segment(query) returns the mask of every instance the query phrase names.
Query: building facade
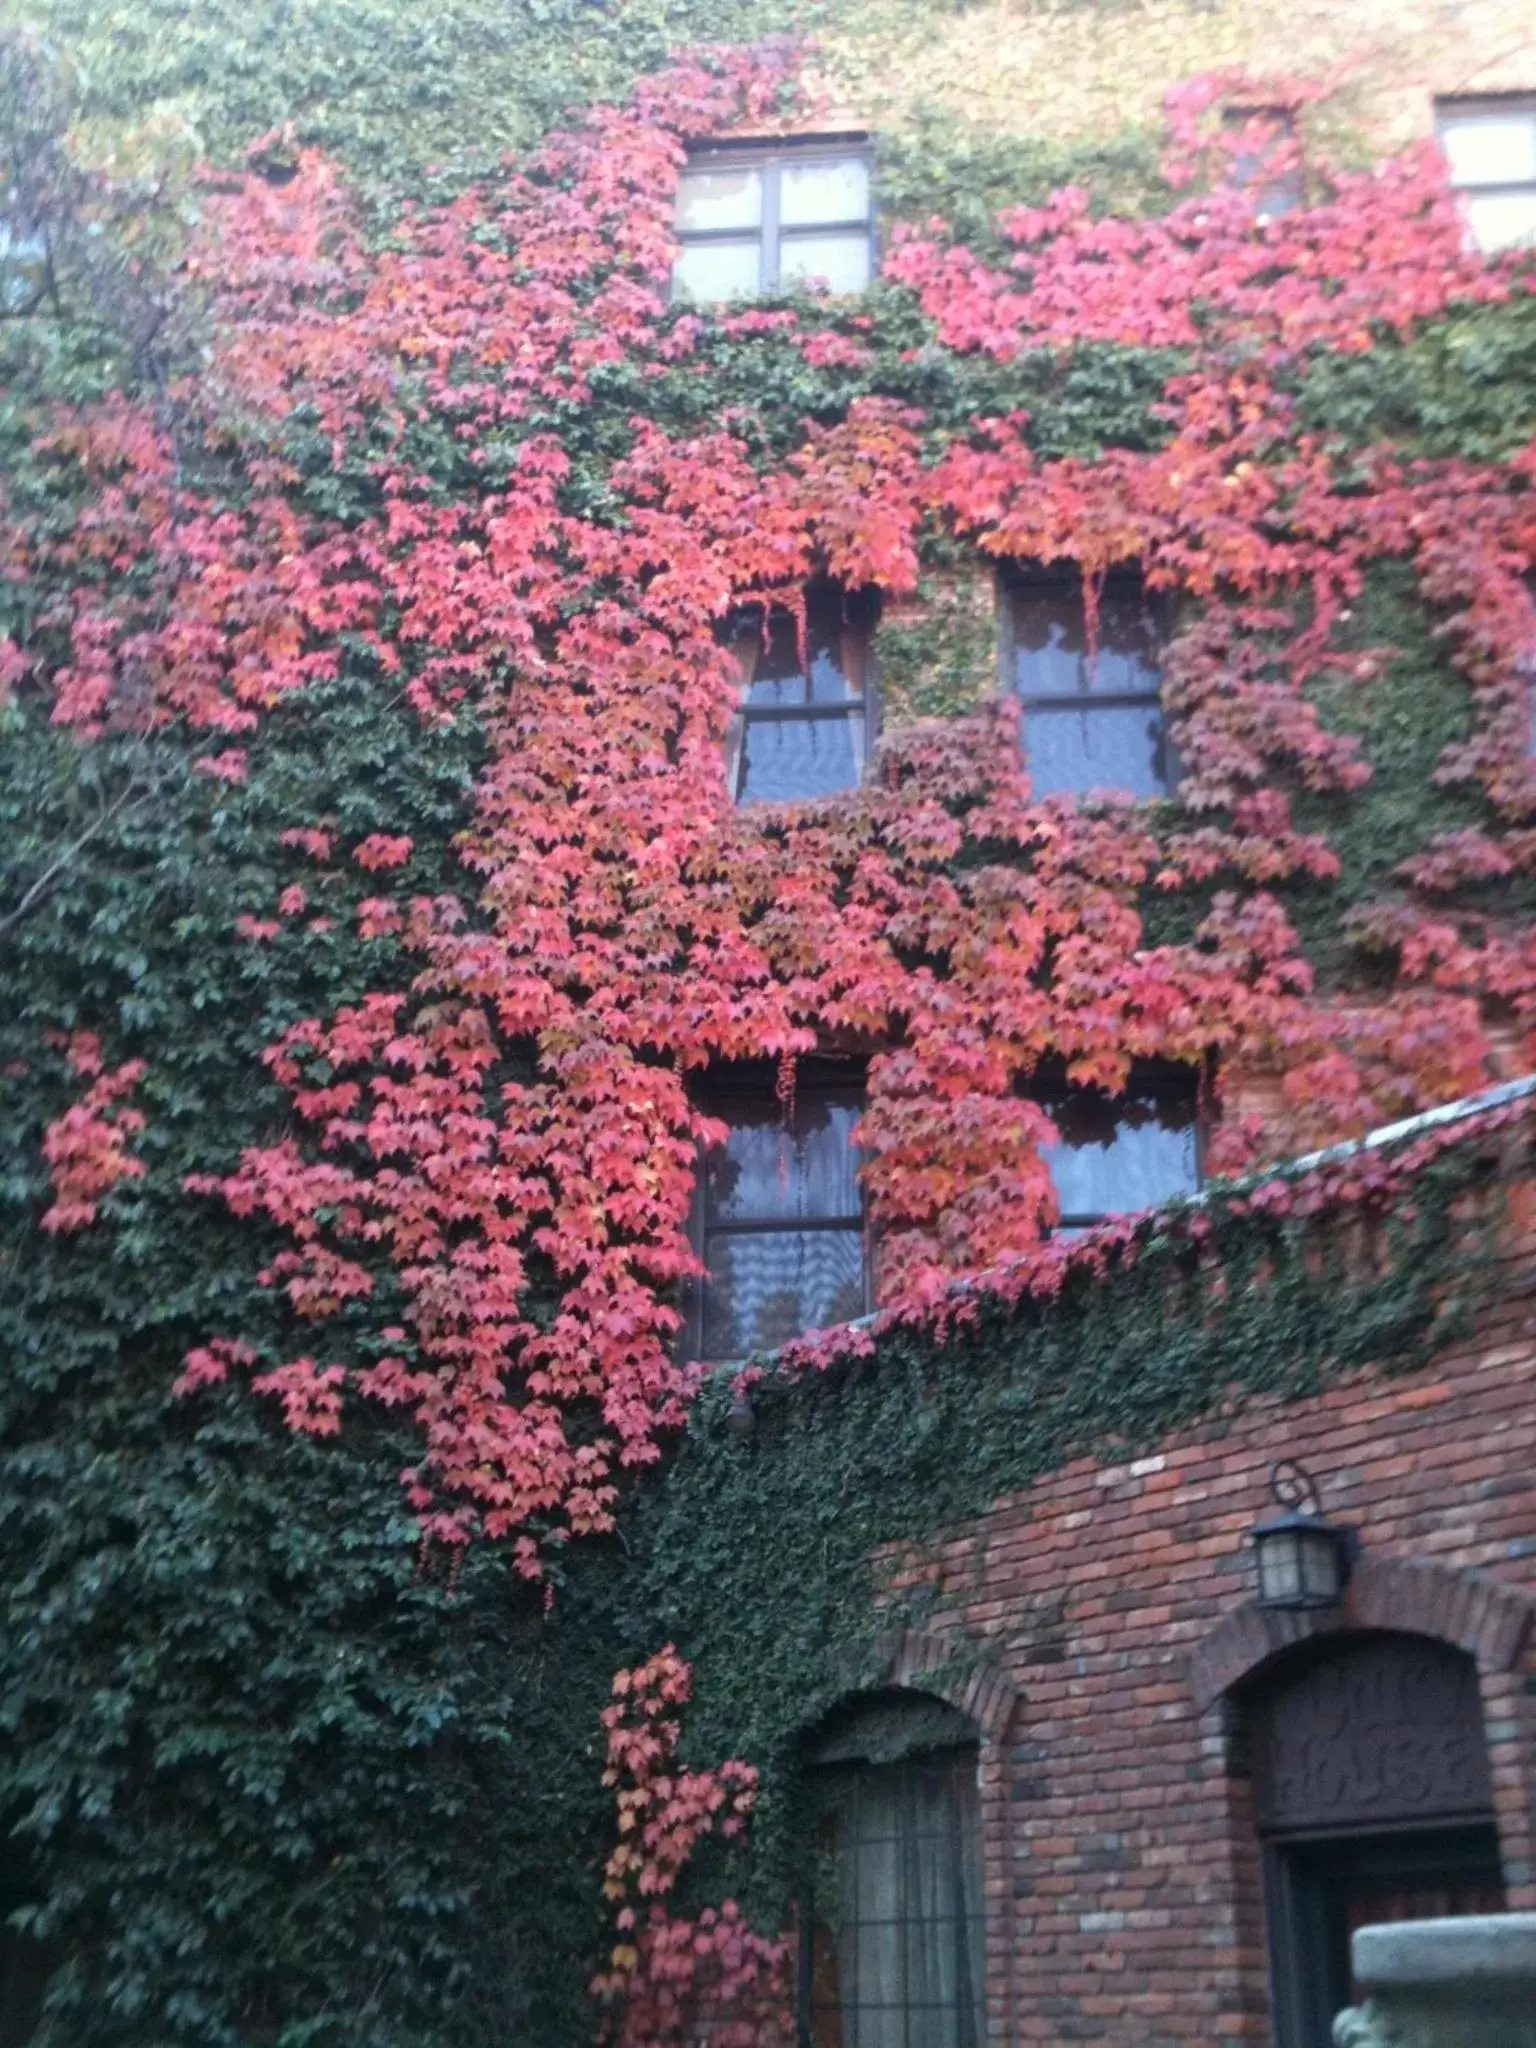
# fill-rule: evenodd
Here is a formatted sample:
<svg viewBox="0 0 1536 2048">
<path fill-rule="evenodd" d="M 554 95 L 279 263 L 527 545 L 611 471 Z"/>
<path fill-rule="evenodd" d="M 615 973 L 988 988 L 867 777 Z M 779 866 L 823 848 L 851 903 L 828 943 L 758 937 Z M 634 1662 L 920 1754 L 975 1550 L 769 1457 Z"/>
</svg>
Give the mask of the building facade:
<svg viewBox="0 0 1536 2048">
<path fill-rule="evenodd" d="M 0 1018 L 24 1159 L 8 1180 L 0 1536 L 4 1543 L 0 2048 L 557 2048 L 586 2038 L 605 1943 L 609 2031 L 628 2048 L 982 2048 L 983 2043 L 1326 2048 L 1359 1923 L 1536 1905 L 1536 1199 L 1530 1132 L 1536 786 L 1530 691 L 1536 36 L 1528 5 L 847 3 L 806 65 L 776 44 L 688 56 L 518 162 L 363 201 L 285 115 L 201 196 L 185 265 L 217 311 L 198 369 L 60 414 L 48 349 L 18 467 L 0 733 L 25 735 L 3 790 L 21 860 L 16 1014 Z M 663 1642 L 686 1769 L 613 1815 L 597 1746 Z M 122 774 L 81 841 L 76 745 Z M 740 1958 L 739 1898 L 772 1998 L 716 1996 Z M 646 1803 L 685 1788 L 692 1863 Z M 752 1842 L 713 1823 L 751 1780 Z"/>
</svg>

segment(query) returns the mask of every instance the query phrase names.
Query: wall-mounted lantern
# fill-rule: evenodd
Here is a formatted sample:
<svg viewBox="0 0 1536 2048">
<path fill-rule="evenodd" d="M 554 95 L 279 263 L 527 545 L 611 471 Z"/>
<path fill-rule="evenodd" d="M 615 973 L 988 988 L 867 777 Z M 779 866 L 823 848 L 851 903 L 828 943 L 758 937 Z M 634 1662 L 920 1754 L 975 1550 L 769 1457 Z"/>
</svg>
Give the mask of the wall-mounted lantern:
<svg viewBox="0 0 1536 2048">
<path fill-rule="evenodd" d="M 1257 1566 L 1259 1606 L 1273 1610 L 1305 1610 L 1333 1607 L 1341 1601 L 1358 1545 L 1357 1531 L 1329 1523 L 1323 1513 L 1318 1488 L 1308 1472 L 1296 1460 L 1277 1461 L 1270 1472 L 1270 1492 L 1283 1513 L 1251 1530 Z"/>
</svg>

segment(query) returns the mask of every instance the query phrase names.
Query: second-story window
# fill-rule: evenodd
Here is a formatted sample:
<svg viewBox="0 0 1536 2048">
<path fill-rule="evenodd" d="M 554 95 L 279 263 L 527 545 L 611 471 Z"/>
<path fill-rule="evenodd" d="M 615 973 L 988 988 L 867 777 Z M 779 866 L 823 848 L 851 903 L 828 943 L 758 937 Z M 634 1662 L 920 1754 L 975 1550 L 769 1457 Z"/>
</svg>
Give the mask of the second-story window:
<svg viewBox="0 0 1536 2048">
<path fill-rule="evenodd" d="M 1160 702 L 1161 608 L 1148 596 L 1135 572 L 1110 575 L 1098 606 L 1097 648 L 1090 656 L 1083 588 L 1078 576 L 1020 573 L 1007 583 L 1004 617 L 1005 675 L 1023 703 L 1022 737 L 1034 795 L 1105 790 L 1146 798 L 1168 795 L 1175 780 Z"/>
<path fill-rule="evenodd" d="M 1113 1215 L 1137 1213 L 1172 1198 L 1197 1192 L 1200 1185 L 1197 1077 L 1194 1068 L 1150 1060 L 1133 1066 L 1127 1091 L 1113 1097 L 1100 1090 L 1067 1084 L 1064 1065 L 1046 1065 L 1034 1078 L 1029 1091 L 1055 1122 L 1060 1138 L 1045 1154 L 1059 1202 L 1058 1230 L 1069 1233 L 1087 1229 Z"/>
<path fill-rule="evenodd" d="M 1536 98 L 1503 97 L 1486 99 L 1447 99 L 1436 102 L 1437 129 L 1453 185 L 1460 191 L 1471 235 L 1478 248 L 1487 253 L 1536 244 Z"/>
<path fill-rule="evenodd" d="M 717 302 L 818 285 L 838 294 L 862 292 L 871 281 L 873 252 L 870 158 L 862 137 L 797 138 L 770 145 L 722 145 L 692 153 L 679 185 L 676 220 L 680 248 L 673 272 L 673 296 L 700 302 Z"/>
<path fill-rule="evenodd" d="M 835 584 L 821 583 L 807 589 L 803 634 L 798 617 L 786 607 L 747 607 L 730 623 L 729 636 L 743 674 L 742 703 L 727 744 L 727 773 L 732 796 L 739 802 L 787 802 L 821 797 L 858 786 L 874 731 L 876 711 L 870 661 L 876 602 L 871 592 L 846 593 Z"/>
<path fill-rule="evenodd" d="M 728 1126 L 726 1143 L 704 1156 L 695 1208 L 695 1242 L 708 1274 L 693 1292 L 685 1349 L 697 1359 L 726 1361 L 776 1347 L 806 1331 L 857 1319 L 870 1305 L 863 1205 L 853 1133 L 866 1102 L 862 1068 L 852 1061 L 802 1060 L 788 1110 L 776 1094 L 777 1067 L 772 1062 L 750 1063 L 715 1073 L 700 1093 L 701 1106 Z"/>
<path fill-rule="evenodd" d="M 1299 163 L 1277 163 L 1277 157 L 1293 155 L 1297 136 L 1295 114 L 1286 106 L 1272 105 L 1230 105 L 1223 110 L 1222 125 L 1232 145 L 1228 174 L 1232 183 L 1243 188 L 1255 188 L 1260 214 L 1274 216 L 1292 212 L 1303 204 L 1305 195 L 1303 174 Z"/>
</svg>

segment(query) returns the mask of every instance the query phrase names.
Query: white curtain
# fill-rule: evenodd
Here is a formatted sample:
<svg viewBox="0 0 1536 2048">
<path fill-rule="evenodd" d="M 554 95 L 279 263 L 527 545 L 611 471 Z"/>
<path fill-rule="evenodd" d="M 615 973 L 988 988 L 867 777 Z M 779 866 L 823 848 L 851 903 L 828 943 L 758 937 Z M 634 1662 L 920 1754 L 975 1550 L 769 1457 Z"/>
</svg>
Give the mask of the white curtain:
<svg viewBox="0 0 1536 2048">
<path fill-rule="evenodd" d="M 836 1949 L 841 2048 L 979 2048 L 983 2030 L 983 1917 L 974 1751 L 915 1758 L 852 1772 L 835 1833 L 839 1902 Z"/>
</svg>

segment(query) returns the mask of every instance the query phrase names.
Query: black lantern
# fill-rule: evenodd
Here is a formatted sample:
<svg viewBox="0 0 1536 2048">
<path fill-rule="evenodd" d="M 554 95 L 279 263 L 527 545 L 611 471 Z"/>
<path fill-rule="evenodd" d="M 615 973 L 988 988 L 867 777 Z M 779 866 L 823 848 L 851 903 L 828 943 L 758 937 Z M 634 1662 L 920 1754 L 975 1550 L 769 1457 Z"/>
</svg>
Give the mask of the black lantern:
<svg viewBox="0 0 1536 2048">
<path fill-rule="evenodd" d="M 1257 1565 L 1259 1606 L 1274 1610 L 1305 1610 L 1333 1607 L 1341 1600 L 1356 1547 L 1356 1532 L 1330 1524 L 1324 1516 L 1317 1487 L 1305 1469 L 1294 1460 L 1281 1460 L 1270 1469 L 1270 1492 L 1284 1512 L 1251 1531 Z"/>
</svg>

